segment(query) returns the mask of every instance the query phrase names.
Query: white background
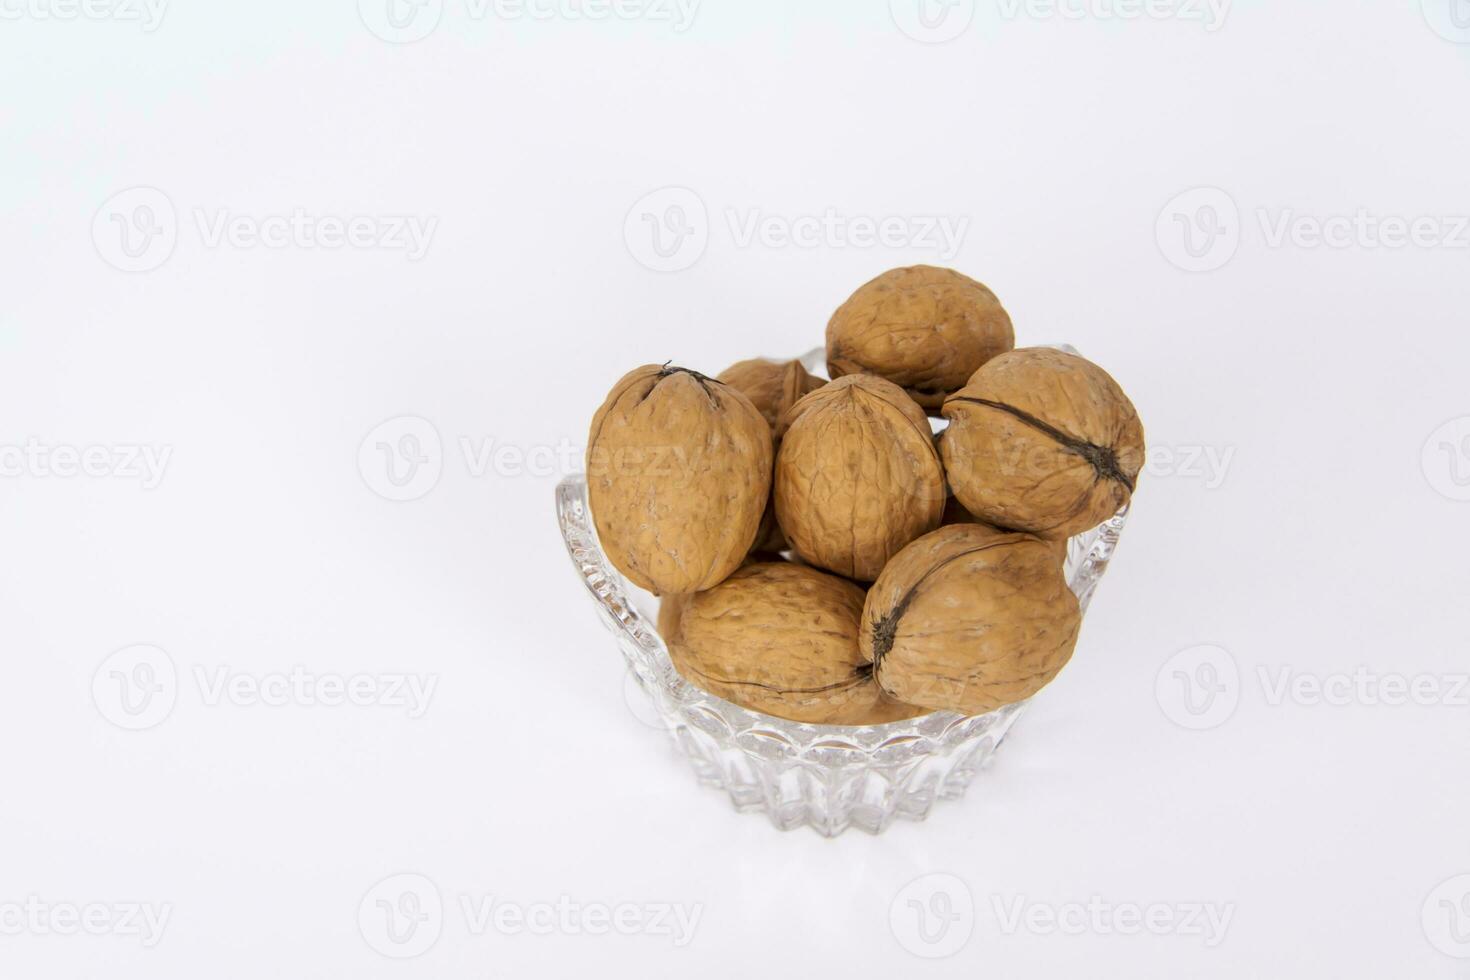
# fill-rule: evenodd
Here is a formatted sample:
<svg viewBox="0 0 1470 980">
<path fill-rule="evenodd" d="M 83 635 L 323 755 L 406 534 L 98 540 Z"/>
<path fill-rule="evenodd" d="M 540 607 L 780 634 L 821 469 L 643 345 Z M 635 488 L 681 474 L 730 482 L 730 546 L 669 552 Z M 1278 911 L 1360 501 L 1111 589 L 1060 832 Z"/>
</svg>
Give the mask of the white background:
<svg viewBox="0 0 1470 980">
<path fill-rule="evenodd" d="M 77 16 L 58 0 L 4 0 L 0 46 L 0 644 L 0 973 L 8 977 L 1105 976 L 1470 977 L 1470 941 L 1469 709 L 1454 688 L 1464 673 L 1470 435 L 1467 185 L 1470 30 L 1455 30 L 1450 0 L 1236 0 L 1221 23 L 1191 0 L 1123 20 L 1091 0 L 1080 17 L 998 0 L 932 6 L 927 30 L 908 1 L 702 2 L 684 25 L 634 2 L 602 20 L 430 3 L 397 44 L 376 4 L 174 1 L 149 25 L 103 3 Z M 995 288 L 1026 344 L 1067 340 L 1111 371 L 1134 397 L 1155 451 L 1115 564 L 1088 617 L 1074 663 L 1036 701 L 968 798 L 879 837 L 782 834 L 705 788 L 626 704 L 622 663 L 575 579 L 552 520 L 552 486 L 577 461 L 591 412 L 625 369 L 668 358 L 714 373 L 738 358 L 816 347 L 832 308 L 877 271 L 917 261 L 956 266 Z M 460 899 L 528 907 L 563 897 L 580 906 L 700 905 L 694 937 L 473 932 Z M 265 679 L 298 668 L 316 678 L 432 676 L 427 709 L 211 696 L 218 678 Z M 436 941 L 414 960 L 380 956 L 358 917 L 375 884 L 400 872 L 427 876 L 444 903 Z M 427 250 L 323 245 L 305 233 L 271 247 L 207 234 L 221 217 L 248 228 L 300 210 L 307 218 L 433 221 Z M 945 216 L 968 224 L 953 256 L 918 235 L 888 248 L 844 232 L 815 248 L 741 234 L 752 215 L 778 230 L 830 211 L 843 222 Z M 407 415 L 440 436 L 440 479 L 413 501 L 386 501 L 368 433 Z M 122 727 L 112 654 L 143 643 L 167 653 L 176 683 L 171 709 L 146 731 Z M 1049 932 L 1043 918 L 1086 903 L 1183 915 L 1197 902 L 1231 914 L 1224 935 L 1126 933 L 1105 916 Z M 1384 704 L 1371 686 L 1330 703 L 1274 690 L 1281 677 L 1327 680 L 1363 667 L 1371 679 L 1419 680 L 1440 704 Z M 156 945 L 120 923 L 72 936 L 23 912 L 132 903 L 170 910 Z M 935 891 L 973 903 L 970 938 L 948 959 L 916 938 L 908 897 L 935 904 Z M 1229 715 L 1193 716 L 1173 690 L 1180 678 L 1217 679 Z M 1331 218 L 1434 219 L 1402 248 Z M 644 213 L 695 232 L 659 273 Z M 120 464 L 131 446 L 170 453 L 157 482 Z M 124 256 L 119 219 L 166 230 Z M 67 475 L 67 449 L 103 448 L 91 474 Z M 1348 232 L 1335 246 L 1312 243 L 1313 223 Z M 514 451 L 483 469 L 471 464 L 487 443 Z M 1003 926 L 1018 901 L 1033 917 Z"/>
</svg>

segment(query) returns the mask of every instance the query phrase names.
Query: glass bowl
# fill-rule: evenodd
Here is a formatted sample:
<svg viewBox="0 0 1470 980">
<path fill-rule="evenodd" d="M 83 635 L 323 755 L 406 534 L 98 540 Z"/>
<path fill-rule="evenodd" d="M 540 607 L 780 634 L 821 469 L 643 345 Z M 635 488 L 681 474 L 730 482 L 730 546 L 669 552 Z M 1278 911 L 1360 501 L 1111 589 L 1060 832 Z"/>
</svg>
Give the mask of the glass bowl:
<svg viewBox="0 0 1470 980">
<path fill-rule="evenodd" d="M 898 819 L 924 820 L 936 801 L 961 798 L 978 772 L 989 762 L 1027 702 L 1020 702 L 983 715 L 966 717 L 953 712 L 937 712 L 919 718 L 873 726 L 840 726 L 799 723 L 745 709 L 688 684 L 675 670 L 664 642 L 655 628 L 657 599 L 624 579 L 602 552 L 589 513 L 585 474 L 563 478 L 556 489 L 557 518 L 569 555 L 602 621 L 612 633 L 634 679 L 650 701 L 659 721 L 690 761 L 700 782 L 726 792 L 737 810 L 762 812 L 782 831 L 807 826 L 828 838 L 854 827 L 877 835 Z M 1127 506 L 1106 522 L 1069 540 L 1065 575 L 1084 612 L 1113 554 L 1127 516 Z"/>
</svg>

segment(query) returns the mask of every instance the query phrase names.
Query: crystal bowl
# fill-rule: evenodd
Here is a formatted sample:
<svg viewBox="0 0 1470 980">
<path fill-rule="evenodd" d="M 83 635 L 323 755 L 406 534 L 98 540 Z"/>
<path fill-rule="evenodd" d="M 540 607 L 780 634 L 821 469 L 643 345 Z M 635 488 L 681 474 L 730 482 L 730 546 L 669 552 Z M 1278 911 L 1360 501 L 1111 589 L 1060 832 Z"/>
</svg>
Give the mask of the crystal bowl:
<svg viewBox="0 0 1470 980">
<path fill-rule="evenodd" d="M 842 726 L 799 723 L 745 709 L 686 682 L 677 672 L 655 627 L 657 600 L 614 569 L 600 547 L 588 507 L 585 475 L 565 477 L 556 488 L 557 519 L 570 557 L 602 621 L 612 633 L 639 688 L 647 695 L 659 722 L 690 761 L 700 782 L 726 792 L 737 810 L 763 812 L 779 830 L 808 826 L 827 838 L 854 827 L 876 835 L 898 819 L 924 820 L 937 800 L 960 799 L 979 770 L 989 762 L 1025 705 L 1023 701 L 977 717 L 941 711 L 914 719 L 873 726 Z M 1064 573 L 1084 612 L 1114 551 L 1127 516 L 1127 506 L 1106 522 L 1070 539 Z"/>
</svg>

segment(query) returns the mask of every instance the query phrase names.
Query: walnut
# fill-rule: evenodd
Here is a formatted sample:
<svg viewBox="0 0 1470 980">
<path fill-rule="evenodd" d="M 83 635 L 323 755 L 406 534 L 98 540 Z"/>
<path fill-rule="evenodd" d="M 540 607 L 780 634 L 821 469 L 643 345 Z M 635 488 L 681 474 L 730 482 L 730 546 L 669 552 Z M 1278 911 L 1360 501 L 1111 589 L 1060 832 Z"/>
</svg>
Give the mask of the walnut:
<svg viewBox="0 0 1470 980">
<path fill-rule="evenodd" d="M 660 597 L 656 620 L 656 625 L 659 635 L 667 641 L 677 630 L 679 622 L 690 597 L 686 595 L 676 594 L 667 594 Z"/>
<path fill-rule="evenodd" d="M 939 442 L 949 483 L 962 504 L 976 517 L 1000 526 L 1063 538 L 1097 526 L 1129 501 L 1145 457 L 1143 427 L 1132 404 L 1114 380 L 1100 368 L 1081 357 L 1048 348 L 1023 348 L 997 357 L 975 373 L 967 385 L 944 402 L 943 415 L 951 421 Z"/>
<path fill-rule="evenodd" d="M 945 526 L 953 524 L 980 524 L 986 527 L 993 527 L 993 526 L 980 521 L 963 506 L 957 498 L 951 494 L 947 499 L 942 516 L 941 525 Z"/>
<path fill-rule="evenodd" d="M 993 536 L 999 536 L 1018 532 L 1013 529 L 1002 528 L 980 520 L 963 507 L 957 498 L 952 496 L 946 501 L 941 526 L 960 524 L 972 525 Z M 1060 560 L 1064 562 L 1067 554 L 1068 538 L 1040 538 L 1053 548 Z"/>
<path fill-rule="evenodd" d="M 1060 558 L 1055 545 L 1025 533 L 1000 534 L 976 524 L 949 525 L 918 539 L 893 558 L 868 593 L 859 643 L 863 657 L 873 662 L 877 681 L 887 695 L 907 703 L 971 714 L 984 713 L 1032 696 L 1061 670 L 1072 654 L 1080 624 L 1079 604 L 1063 578 Z"/>
<path fill-rule="evenodd" d="M 784 430 L 781 425 L 782 417 L 791 406 L 803 396 L 823 386 L 826 381 L 807 372 L 799 360 L 779 361 L 758 358 L 737 362 L 718 375 L 718 380 L 738 389 L 747 396 L 767 421 L 778 441 Z"/>
<path fill-rule="evenodd" d="M 837 380 L 800 399 L 787 414 L 788 427 L 776 459 L 774 496 L 777 519 L 793 550 L 810 563 L 856 580 L 872 581 L 892 555 L 913 539 L 939 525 L 946 495 L 943 471 L 924 412 L 895 384 L 870 375 L 856 375 Z"/>
<path fill-rule="evenodd" d="M 835 714 L 829 723 L 850 726 L 873 726 L 911 719 L 932 713 L 933 709 L 903 703 L 883 694 L 874 704 L 863 704 Z"/>
<path fill-rule="evenodd" d="M 797 721 L 838 724 L 879 711 L 882 695 L 873 679 L 871 665 L 860 655 L 857 644 L 864 599 L 862 588 L 809 567 L 782 562 L 749 564 L 715 587 L 686 598 L 674 632 L 666 638 L 673 663 L 686 680 L 711 693 L 749 709 Z"/>
<path fill-rule="evenodd" d="M 1010 318 L 993 293 L 982 284 L 953 270 L 922 265 L 890 270 L 859 288 L 832 316 L 826 331 L 828 367 L 832 379 L 854 374 L 876 374 L 904 388 L 922 408 L 937 410 L 946 396 L 963 386 L 973 373 L 992 358 L 1014 347 L 1014 333 Z"/>
<path fill-rule="evenodd" d="M 738 389 L 748 397 L 771 426 L 777 447 L 784 432 L 783 416 L 800 398 L 824 385 L 826 381 L 807 372 L 799 360 L 779 361 L 758 358 L 738 362 L 719 374 L 717 379 Z M 788 544 L 776 520 L 772 498 L 763 517 L 755 548 L 763 552 L 779 552 L 788 549 Z"/>
<path fill-rule="evenodd" d="M 627 374 L 614 387 L 592 421 L 587 454 L 589 505 L 598 536 L 608 559 L 635 584 L 658 594 L 698 592 L 720 583 L 739 566 L 754 544 L 769 495 L 773 458 L 771 428 L 744 394 L 721 382 L 683 368 L 647 364 Z"/>
</svg>

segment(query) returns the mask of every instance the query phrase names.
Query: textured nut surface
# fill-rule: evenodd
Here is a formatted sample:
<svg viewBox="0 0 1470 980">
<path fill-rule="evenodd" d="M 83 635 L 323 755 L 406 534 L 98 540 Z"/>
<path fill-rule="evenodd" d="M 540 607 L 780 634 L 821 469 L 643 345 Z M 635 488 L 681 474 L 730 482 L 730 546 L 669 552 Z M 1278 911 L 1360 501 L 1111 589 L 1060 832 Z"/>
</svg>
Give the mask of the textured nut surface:
<svg viewBox="0 0 1470 980">
<path fill-rule="evenodd" d="M 920 265 L 890 270 L 860 287 L 831 317 L 826 332 L 828 367 L 832 378 L 855 374 L 876 374 L 901 386 L 925 409 L 937 409 L 947 395 L 963 386 L 977 369 L 994 357 L 1014 347 L 1014 333 L 1010 318 L 996 297 L 986 286 L 951 269 Z"/>
<path fill-rule="evenodd" d="M 776 459 L 774 496 L 777 519 L 792 548 L 806 561 L 856 580 L 873 581 L 891 556 L 910 541 L 939 525 L 946 496 L 943 471 L 926 415 L 898 386 L 871 375 L 853 375 L 830 383 L 800 400 L 787 414 L 789 424 Z"/>
<path fill-rule="evenodd" d="M 868 594 L 859 644 L 864 657 L 874 662 L 877 681 L 887 695 L 907 703 L 977 715 L 1028 698 L 1056 676 L 1072 655 L 1081 621 L 1077 599 L 1065 583 L 1055 545 L 1028 534 L 998 534 L 977 524 L 948 525 L 913 542 L 893 559 Z"/>
<path fill-rule="evenodd" d="M 823 386 L 827 381 L 810 374 L 798 360 L 780 361 L 758 358 L 737 362 L 718 375 L 718 380 L 738 389 L 747 396 L 769 424 L 778 440 L 783 433 L 781 426 L 782 417 L 801 397 Z"/>
<path fill-rule="evenodd" d="M 911 719 L 932 713 L 934 709 L 904 703 L 882 694 L 874 704 L 861 704 L 837 713 L 828 723 L 851 726 L 873 726 Z"/>
<path fill-rule="evenodd" d="M 876 708 L 881 699 L 870 664 L 861 657 L 857 643 L 864 598 L 862 588 L 809 567 L 779 562 L 750 564 L 716 587 L 688 597 L 668 645 L 673 662 L 685 679 L 706 691 L 750 709 L 797 721 L 840 724 L 839 718 L 859 716 Z"/>
<path fill-rule="evenodd" d="M 993 525 L 977 518 L 962 506 L 956 497 L 951 496 L 946 503 L 941 526 L 960 524 L 972 525 L 984 533 L 995 536 L 1017 533 L 1026 533 Z M 1045 541 L 1057 555 L 1059 561 L 1065 562 L 1068 546 L 1068 538 L 1042 538 L 1038 539 Z"/>
<path fill-rule="evenodd" d="M 689 595 L 673 594 L 667 594 L 660 597 L 656 620 L 656 625 L 659 635 L 667 641 L 676 632 L 685 607 L 689 599 Z"/>
<path fill-rule="evenodd" d="M 1047 348 L 1023 348 L 997 357 L 977 371 L 965 387 L 945 401 L 942 414 L 951 421 L 939 443 L 950 485 L 964 507 L 982 521 L 1052 537 L 1066 537 L 1098 525 L 1129 501 L 1145 457 L 1143 427 L 1132 404 L 1114 380 L 1102 369 L 1078 356 Z"/>
<path fill-rule="evenodd" d="M 771 430 L 747 397 L 734 388 L 686 369 L 648 364 L 629 373 L 616 384 L 592 421 L 587 456 L 589 506 L 597 532 L 608 559 L 634 583 L 657 594 L 697 592 L 719 583 L 740 565 L 754 543 L 769 495 L 773 458 Z"/>
<path fill-rule="evenodd" d="M 780 361 L 758 358 L 738 362 L 719 374 L 717 379 L 738 389 L 748 397 L 770 425 L 778 448 L 785 427 L 783 419 L 787 411 L 802 397 L 826 384 L 825 380 L 811 375 L 798 360 Z M 773 497 L 765 510 L 755 546 L 757 551 L 778 552 L 787 550 L 788 544 L 775 517 Z"/>
</svg>

